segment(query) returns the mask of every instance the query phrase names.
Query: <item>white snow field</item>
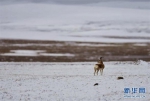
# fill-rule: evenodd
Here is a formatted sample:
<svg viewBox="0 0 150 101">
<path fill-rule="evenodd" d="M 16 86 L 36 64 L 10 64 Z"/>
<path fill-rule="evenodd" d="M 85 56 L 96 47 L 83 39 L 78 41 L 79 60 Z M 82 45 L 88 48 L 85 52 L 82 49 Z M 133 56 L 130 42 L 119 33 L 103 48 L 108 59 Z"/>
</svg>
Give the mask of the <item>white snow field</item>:
<svg viewBox="0 0 150 101">
<path fill-rule="evenodd" d="M 0 10 L 0 39 L 16 39 L 45 40 L 68 41 L 73 41 L 96 42 L 105 42 L 109 43 L 111 42 L 115 43 L 140 42 L 150 42 L 150 2 L 149 0 L 103 0 L 87 1 L 88 3 L 86 4 L 86 0 L 65 0 L 64 2 L 60 0 L 49 0 L 52 2 L 37 1 L 37 3 L 28 1 L 36 1 L 34 0 L 28 0 L 23 2 L 19 2 L 19 0 L 14 0 L 14 3 L 8 0 L 2 0 L 3 2 L 8 1 L 12 3 L 4 4 L 1 1 Z M 120 37 L 122 38 L 115 38 Z M 80 3 L 82 4 L 77 4 Z"/>
<path fill-rule="evenodd" d="M 61 63 L 56 62 L 52 63 L 42 62 L 0 62 L 0 101 L 150 101 L 150 64 L 147 62 L 141 60 L 137 62 L 104 62 L 105 66 L 104 73 L 103 75 L 93 76 L 93 70 L 94 62 L 79 62 Z M 128 88 L 132 91 L 129 94 L 130 98 L 125 96 L 125 89 Z M 132 89 L 137 87 L 137 92 L 133 94 Z M 142 88 L 146 89 L 144 91 L 139 93 L 138 89 Z M 118 80 L 116 79 L 121 76 L 125 79 Z M 93 85 L 96 83 L 100 84 L 96 86 Z M 137 97 L 133 97 L 134 94 Z"/>
</svg>

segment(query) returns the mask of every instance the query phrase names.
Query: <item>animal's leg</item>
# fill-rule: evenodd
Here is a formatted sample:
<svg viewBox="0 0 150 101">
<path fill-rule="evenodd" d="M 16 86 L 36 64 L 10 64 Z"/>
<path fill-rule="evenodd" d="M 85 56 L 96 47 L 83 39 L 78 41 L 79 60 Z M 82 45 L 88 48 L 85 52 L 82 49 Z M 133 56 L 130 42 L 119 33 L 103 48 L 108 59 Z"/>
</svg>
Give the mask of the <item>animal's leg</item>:
<svg viewBox="0 0 150 101">
<path fill-rule="evenodd" d="M 101 72 L 101 68 L 100 71 L 100 73 L 102 76 Z"/>
<path fill-rule="evenodd" d="M 96 70 L 94 68 L 94 75 L 95 77 Z"/>
<path fill-rule="evenodd" d="M 103 75 L 103 69 L 101 69 L 101 75 Z"/>
<path fill-rule="evenodd" d="M 99 71 L 100 70 L 97 70 L 97 76 Z"/>
<path fill-rule="evenodd" d="M 103 74 L 103 70 L 101 68 L 100 70 L 101 76 Z"/>
</svg>

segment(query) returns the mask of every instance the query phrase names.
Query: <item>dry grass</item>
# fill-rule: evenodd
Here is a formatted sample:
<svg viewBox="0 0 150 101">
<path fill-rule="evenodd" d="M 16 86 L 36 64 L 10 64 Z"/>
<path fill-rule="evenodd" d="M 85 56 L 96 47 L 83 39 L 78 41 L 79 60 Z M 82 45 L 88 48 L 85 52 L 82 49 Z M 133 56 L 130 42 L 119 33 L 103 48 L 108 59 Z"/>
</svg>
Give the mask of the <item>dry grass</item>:
<svg viewBox="0 0 150 101">
<path fill-rule="evenodd" d="M 93 61 L 97 61 L 97 59 L 101 56 L 105 57 L 104 58 L 104 61 L 132 61 L 140 59 L 147 61 L 150 61 L 150 43 L 143 43 L 146 44 L 142 46 L 138 45 L 134 45 L 134 43 L 118 43 L 120 44 L 112 43 L 100 43 L 80 42 L 66 42 L 56 41 L 52 41 L 26 40 L 0 40 L 0 54 L 7 53 L 9 53 L 11 49 L 12 50 L 46 50 L 47 53 L 70 53 L 75 55 L 74 57 L 70 57 L 64 56 L 60 57 L 56 56 L 32 56 L 0 56 L 0 61 L 15 61 L 19 62 L 24 61 L 22 62 L 29 61 L 33 61 L 52 62 L 68 62 Z M 82 46 L 79 44 L 93 44 L 89 46 Z M 102 45 L 106 45 L 108 46 L 94 46 L 97 45 Z M 18 46 L 14 44 L 19 44 L 19 46 Z"/>
</svg>

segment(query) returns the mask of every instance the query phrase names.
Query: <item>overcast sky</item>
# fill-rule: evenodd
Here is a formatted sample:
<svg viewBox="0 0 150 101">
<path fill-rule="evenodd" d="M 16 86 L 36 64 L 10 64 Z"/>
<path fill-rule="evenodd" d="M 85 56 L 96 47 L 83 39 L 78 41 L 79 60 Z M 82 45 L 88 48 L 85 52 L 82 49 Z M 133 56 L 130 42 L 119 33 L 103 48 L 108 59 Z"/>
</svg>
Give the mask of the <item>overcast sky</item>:
<svg viewBox="0 0 150 101">
<path fill-rule="evenodd" d="M 94 3 L 108 1 L 118 1 L 116 0 L 0 0 L 0 4 L 4 4 L 17 3 L 31 2 L 38 3 L 52 3 L 67 4 L 83 4 Z M 117 0 L 120 1 L 150 1 L 150 0 Z"/>
<path fill-rule="evenodd" d="M 104 1 L 104 0 L 0 0 L 1 2 L 3 2 L 3 3 L 15 3 L 15 2 L 34 2 L 34 3 L 47 3 L 48 2 L 48 3 L 60 3 L 60 4 L 86 4 L 86 3 L 95 3 L 100 1 Z M 106 1 L 106 0 L 105 1 Z"/>
</svg>

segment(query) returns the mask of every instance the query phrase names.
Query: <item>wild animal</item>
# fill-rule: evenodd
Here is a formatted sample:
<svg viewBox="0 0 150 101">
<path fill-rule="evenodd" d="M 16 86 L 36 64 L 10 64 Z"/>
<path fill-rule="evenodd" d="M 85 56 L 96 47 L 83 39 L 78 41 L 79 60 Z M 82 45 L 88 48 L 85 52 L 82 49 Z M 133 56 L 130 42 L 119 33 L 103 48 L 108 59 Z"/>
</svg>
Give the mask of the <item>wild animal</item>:
<svg viewBox="0 0 150 101">
<path fill-rule="evenodd" d="M 96 73 L 98 75 L 99 70 L 102 76 L 103 72 L 103 70 L 105 66 L 103 63 L 102 57 L 100 57 L 100 59 L 96 65 L 95 63 L 94 70 L 94 77 Z"/>
</svg>

